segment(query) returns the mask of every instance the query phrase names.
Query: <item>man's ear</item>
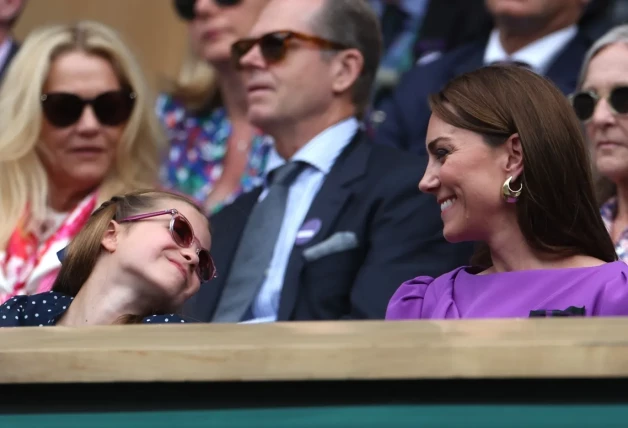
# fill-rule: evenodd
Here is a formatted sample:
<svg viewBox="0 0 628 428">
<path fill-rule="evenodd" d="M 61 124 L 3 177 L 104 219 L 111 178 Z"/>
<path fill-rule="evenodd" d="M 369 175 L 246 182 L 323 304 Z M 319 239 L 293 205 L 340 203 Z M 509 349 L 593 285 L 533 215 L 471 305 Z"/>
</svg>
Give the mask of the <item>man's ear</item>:
<svg viewBox="0 0 628 428">
<path fill-rule="evenodd" d="M 332 88 L 335 93 L 342 93 L 348 90 L 353 85 L 360 75 L 364 66 L 364 59 L 361 53 L 356 49 L 348 49 L 340 52 L 333 58 L 332 75 Z"/>
<path fill-rule="evenodd" d="M 105 232 L 101 241 L 101 244 L 105 250 L 111 253 L 115 252 L 117 248 L 120 229 L 120 225 L 115 221 L 111 220 L 107 228 L 106 232 Z"/>
<path fill-rule="evenodd" d="M 508 176 L 512 176 L 514 181 L 520 177 L 523 172 L 524 164 L 523 151 L 520 138 L 518 133 L 515 133 L 508 138 L 503 147 L 505 148 L 507 155 L 507 159 L 505 169 Z"/>
</svg>

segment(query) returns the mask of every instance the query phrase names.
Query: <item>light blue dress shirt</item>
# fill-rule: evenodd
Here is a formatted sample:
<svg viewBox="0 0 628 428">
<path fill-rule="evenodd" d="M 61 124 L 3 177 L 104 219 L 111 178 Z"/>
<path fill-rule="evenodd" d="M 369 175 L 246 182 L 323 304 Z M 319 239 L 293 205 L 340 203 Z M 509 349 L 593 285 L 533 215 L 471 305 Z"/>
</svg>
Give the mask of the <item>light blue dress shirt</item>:
<svg viewBox="0 0 628 428">
<path fill-rule="evenodd" d="M 291 161 L 301 161 L 308 164 L 291 185 L 289 191 L 285 214 L 266 277 L 252 306 L 253 319 L 244 322 L 248 323 L 271 322 L 276 321 L 279 307 L 279 302 L 287 265 L 299 230 L 315 197 L 320 189 L 325 178 L 331 169 L 336 159 L 345 147 L 349 144 L 359 128 L 359 122 L 354 117 L 342 121 L 326 129 L 311 140 L 293 155 Z M 265 175 L 287 162 L 272 148 L 269 156 Z M 260 201 L 267 195 L 266 188 L 260 196 Z"/>
</svg>

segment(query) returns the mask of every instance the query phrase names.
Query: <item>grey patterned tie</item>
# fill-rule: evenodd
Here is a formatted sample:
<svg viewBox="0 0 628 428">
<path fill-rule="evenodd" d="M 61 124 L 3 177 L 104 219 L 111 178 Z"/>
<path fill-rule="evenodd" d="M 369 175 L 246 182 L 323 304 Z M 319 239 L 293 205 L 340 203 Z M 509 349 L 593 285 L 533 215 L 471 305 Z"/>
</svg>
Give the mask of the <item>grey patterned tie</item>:
<svg viewBox="0 0 628 428">
<path fill-rule="evenodd" d="M 268 192 L 263 200 L 255 205 L 250 215 L 231 266 L 230 272 L 226 280 L 224 290 L 213 318 L 213 322 L 240 322 L 254 299 L 267 274 L 286 209 L 289 187 L 306 165 L 302 162 L 290 162 L 271 172 L 269 179 L 269 185 Z"/>
</svg>

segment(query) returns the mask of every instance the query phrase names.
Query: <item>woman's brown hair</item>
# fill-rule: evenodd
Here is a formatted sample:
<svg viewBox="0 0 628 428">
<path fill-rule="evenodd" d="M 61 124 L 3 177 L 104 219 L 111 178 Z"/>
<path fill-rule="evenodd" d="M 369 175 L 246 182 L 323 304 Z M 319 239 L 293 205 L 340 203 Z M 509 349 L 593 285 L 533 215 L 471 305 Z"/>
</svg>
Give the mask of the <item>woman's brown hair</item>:
<svg viewBox="0 0 628 428">
<path fill-rule="evenodd" d="M 540 253 L 564 257 L 575 255 L 586 255 L 610 262 L 617 260 L 615 249 L 601 218 L 595 198 L 588 151 L 579 121 L 567 99 L 550 81 L 523 67 L 505 65 L 485 67 L 458 77 L 449 82 L 442 91 L 431 96 L 429 100 L 432 113 L 453 126 L 481 134 L 488 145 L 496 147 L 504 143 L 515 133 L 519 135 L 523 153 L 524 171 L 512 188 L 523 186 L 523 191 L 516 204 L 517 221 L 529 246 Z M 492 261 L 488 249 L 485 245 L 475 254 L 474 263 L 484 267 L 492 266 Z M 503 183 L 495 181 L 495 187 L 498 192 Z"/>
<path fill-rule="evenodd" d="M 93 271 L 102 251 L 101 242 L 112 220 L 120 220 L 130 216 L 143 213 L 155 207 L 158 202 L 166 200 L 182 201 L 196 208 L 198 212 L 204 215 L 201 209 L 189 199 L 177 194 L 163 191 L 147 190 L 142 190 L 121 196 L 114 196 L 96 209 L 80 232 L 73 238 L 65 253 L 60 271 L 52 287 L 52 291 L 58 292 L 72 297 L 76 296 Z M 137 323 L 150 313 L 131 315 L 123 318 L 122 323 Z"/>
</svg>

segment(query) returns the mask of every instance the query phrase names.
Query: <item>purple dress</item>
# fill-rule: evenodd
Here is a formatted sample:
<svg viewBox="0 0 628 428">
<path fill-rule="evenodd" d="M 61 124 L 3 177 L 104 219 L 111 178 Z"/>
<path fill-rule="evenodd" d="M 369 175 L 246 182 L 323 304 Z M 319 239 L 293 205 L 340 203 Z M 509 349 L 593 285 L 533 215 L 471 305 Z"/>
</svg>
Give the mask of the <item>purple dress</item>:
<svg viewBox="0 0 628 428">
<path fill-rule="evenodd" d="M 628 265 L 619 261 L 593 267 L 518 271 L 483 275 L 475 275 L 469 272 L 469 267 L 462 267 L 436 278 L 423 276 L 403 283 L 390 300 L 385 318 L 391 320 L 412 319 L 453 319 L 529 317 L 531 311 L 564 311 L 571 307 L 584 308 L 584 316 L 619 316 L 628 315 Z"/>
</svg>

